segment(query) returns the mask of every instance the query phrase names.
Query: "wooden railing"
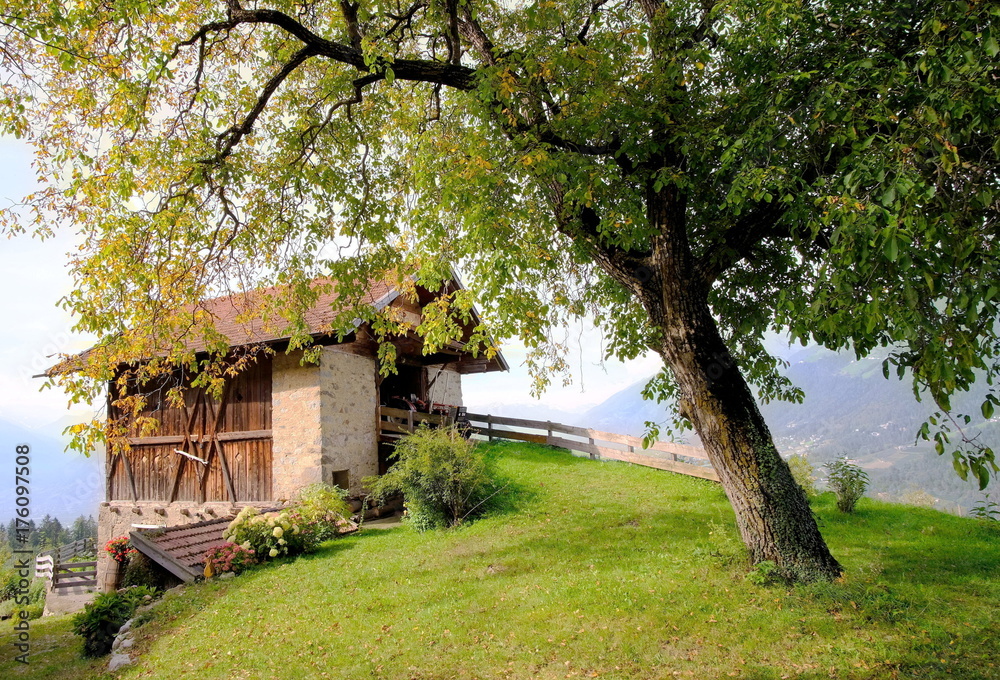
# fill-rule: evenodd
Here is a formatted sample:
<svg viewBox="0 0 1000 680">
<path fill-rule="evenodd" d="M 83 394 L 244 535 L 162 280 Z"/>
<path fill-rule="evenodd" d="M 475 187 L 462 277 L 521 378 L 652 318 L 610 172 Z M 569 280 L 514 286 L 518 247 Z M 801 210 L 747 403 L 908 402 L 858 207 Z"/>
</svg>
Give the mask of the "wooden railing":
<svg viewBox="0 0 1000 680">
<path fill-rule="evenodd" d="M 708 463 L 707 453 L 701 448 L 677 443 L 657 441 L 644 450 L 641 438 L 551 422 L 468 413 L 467 417 L 472 432 L 489 440 L 504 439 L 524 441 L 555 446 L 590 455 L 594 459 L 617 460 L 711 480 L 719 481 L 718 475 Z M 435 425 L 450 424 L 450 417 L 384 407 L 379 408 L 380 435 L 383 440 L 395 438 L 413 431 L 421 422 Z M 624 448 L 616 448 L 607 444 L 619 445 Z"/>
<path fill-rule="evenodd" d="M 80 586 L 95 587 L 97 583 L 96 561 L 87 561 L 85 562 L 69 562 L 56 565 L 53 572 L 52 583 L 52 588 L 56 589 Z"/>
<path fill-rule="evenodd" d="M 87 538 L 41 553 L 36 557 L 35 566 L 35 577 L 50 579 L 53 588 L 66 588 L 76 586 L 96 586 L 96 561 L 90 561 L 68 562 L 73 558 L 94 553 L 94 540 Z"/>
<path fill-rule="evenodd" d="M 586 454 L 595 459 L 617 460 L 711 480 L 720 481 L 712 466 L 690 461 L 709 461 L 706 452 L 701 448 L 677 443 L 657 441 L 644 449 L 642 439 L 637 437 L 566 425 L 549 421 L 538 421 L 516 418 L 508 418 L 484 414 L 469 413 L 468 418 L 472 425 L 473 431 L 491 441 L 495 439 L 510 439 L 551 445 Z M 623 446 L 621 449 L 607 446 L 608 443 Z M 571 439 L 563 435 L 582 439 Z"/>
<path fill-rule="evenodd" d="M 387 438 L 397 437 L 404 434 L 412 434 L 415 428 L 422 423 L 426 423 L 439 426 L 451 424 L 452 419 L 448 416 L 380 406 L 378 410 L 378 416 L 380 432 L 380 436 Z"/>
</svg>

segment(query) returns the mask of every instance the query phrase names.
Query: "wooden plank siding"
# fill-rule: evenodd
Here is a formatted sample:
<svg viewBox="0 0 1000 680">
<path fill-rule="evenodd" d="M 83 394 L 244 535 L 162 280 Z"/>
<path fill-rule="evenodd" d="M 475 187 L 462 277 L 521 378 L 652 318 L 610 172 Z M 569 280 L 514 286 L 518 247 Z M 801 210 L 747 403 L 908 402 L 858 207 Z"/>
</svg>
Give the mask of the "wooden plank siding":
<svg viewBox="0 0 1000 680">
<path fill-rule="evenodd" d="M 107 500 L 191 501 L 200 503 L 214 501 L 246 502 L 272 500 L 271 359 L 263 358 L 255 365 L 229 381 L 222 400 L 209 397 L 203 389 L 187 388 L 183 408 L 166 404 L 164 385 L 148 387 L 143 391 L 149 392 L 147 409 L 140 415 L 157 419 L 161 424 L 154 433 L 142 437 L 134 426 L 129 434 L 130 451 L 122 456 L 108 453 Z M 177 449 L 207 461 L 207 465 L 178 454 Z"/>
</svg>

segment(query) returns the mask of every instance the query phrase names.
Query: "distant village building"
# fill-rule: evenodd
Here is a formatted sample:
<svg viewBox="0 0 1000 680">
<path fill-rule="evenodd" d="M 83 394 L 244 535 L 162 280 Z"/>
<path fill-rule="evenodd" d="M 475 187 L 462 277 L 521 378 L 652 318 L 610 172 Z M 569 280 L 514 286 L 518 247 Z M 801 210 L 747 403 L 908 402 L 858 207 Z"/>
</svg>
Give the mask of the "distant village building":
<svg viewBox="0 0 1000 680">
<path fill-rule="evenodd" d="M 336 293 L 323 294 L 306 315 L 316 344 L 322 346 L 318 363 L 301 364 L 302 351 L 285 353 L 289 337 L 237 322 L 237 316 L 245 310 L 245 297 L 236 295 L 202 303 L 233 348 L 265 345 L 277 350 L 272 357 L 262 352 L 253 366 L 228 383 L 220 400 L 209 397 L 204 389 L 188 388 L 183 407 L 170 406 L 163 397 L 166 390 L 147 385 L 142 390 L 149 395 L 144 414 L 157 418 L 161 425 L 154 435 L 130 437 L 130 452 L 120 456 L 109 452 L 106 463 L 106 500 L 99 509 L 98 538 L 100 547 L 111 538 L 147 528 L 199 524 L 188 532 L 172 531 L 171 536 L 191 534 L 190 541 L 212 542 L 211 536 L 196 538 L 204 522 L 228 517 L 247 504 L 269 508 L 294 497 L 303 486 L 321 482 L 360 492 L 362 478 L 384 472 L 392 444 L 380 441 L 379 405 L 452 414 L 462 405 L 462 375 L 508 369 L 503 356 L 474 355 L 461 341 L 425 356 L 421 338 L 413 333 L 391 339 L 397 351 L 397 374 L 383 378 L 378 371 L 378 344 L 368 324 L 360 322 L 342 341 L 321 331 L 333 321 Z M 440 294 L 417 287 L 416 300 L 381 281 L 370 287 L 366 301 L 379 309 L 394 307 L 414 324 L 420 323 L 423 307 Z M 171 570 L 177 570 L 178 553 L 160 555 L 160 547 L 139 548 Z M 98 566 L 98 583 L 112 562 L 102 553 Z M 186 546 L 188 563 L 196 559 L 205 546 Z M 478 319 L 465 326 L 463 341 L 468 340 Z M 453 291 L 460 285 L 453 279 L 441 292 Z M 180 372 L 164 380 L 184 380 Z"/>
</svg>

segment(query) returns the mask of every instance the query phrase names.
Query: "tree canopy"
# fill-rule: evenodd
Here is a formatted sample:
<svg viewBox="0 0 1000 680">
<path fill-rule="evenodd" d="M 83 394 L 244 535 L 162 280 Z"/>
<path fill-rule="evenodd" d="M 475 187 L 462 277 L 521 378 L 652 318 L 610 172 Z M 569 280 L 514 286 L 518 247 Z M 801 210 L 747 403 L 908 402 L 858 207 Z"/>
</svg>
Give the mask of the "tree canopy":
<svg viewBox="0 0 1000 680">
<path fill-rule="evenodd" d="M 651 348 L 664 358 L 665 373 L 650 391 L 677 398 L 680 415 L 698 430 L 742 519 L 739 498 L 754 493 L 772 544 L 806 531 L 781 519 L 806 514 L 745 385 L 749 380 L 766 399 L 799 397 L 761 343 L 768 330 L 864 356 L 876 347 L 894 348 L 884 368 L 910 376 L 946 413 L 922 431 L 984 483 L 997 468 L 990 449 L 949 445 L 961 418 L 948 414 L 952 393 L 998 374 L 1000 79 L 997 56 L 1000 10 L 995 3 L 889 0 L 595 0 L 492 2 L 487 0 L 190 2 L 13 0 L 4 11 L 5 126 L 37 144 L 39 175 L 48 186 L 27 201 L 36 209 L 33 225 L 8 219 L 6 230 L 76 228 L 85 239 L 72 261 L 77 287 L 64 304 L 77 315 L 79 329 L 100 335 L 102 348 L 83 371 L 58 378 L 79 398 L 92 398 L 121 362 L 154 356 L 192 363 L 184 338 L 206 338 L 225 351 L 196 301 L 228 290 L 283 284 L 261 313 L 303 332 L 311 278 L 324 273 L 359 287 L 373 273 L 416 262 L 419 280 L 433 286 L 455 264 L 472 292 L 454 297 L 420 329 L 433 340 L 448 336 L 448 313 L 463 314 L 475 298 L 496 335 L 522 337 L 540 368 L 558 367 L 562 354 L 547 332 L 571 316 L 590 313 L 607 335 L 609 354 L 625 359 Z M 753 557 L 790 565 L 816 548 L 755 549 L 753 519 L 738 520 Z M 840 573 L 836 562 L 823 556 L 814 572 Z M 992 391 L 981 408 L 988 420 L 999 400 Z"/>
</svg>

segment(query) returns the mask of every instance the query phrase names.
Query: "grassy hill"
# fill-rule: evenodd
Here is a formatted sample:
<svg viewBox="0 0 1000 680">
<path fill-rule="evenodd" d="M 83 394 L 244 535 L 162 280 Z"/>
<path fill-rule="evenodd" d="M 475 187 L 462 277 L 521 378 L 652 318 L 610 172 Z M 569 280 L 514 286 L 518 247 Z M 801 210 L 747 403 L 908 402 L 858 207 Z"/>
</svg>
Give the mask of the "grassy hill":
<svg viewBox="0 0 1000 680">
<path fill-rule="evenodd" d="M 802 404 L 774 401 L 760 407 L 780 451 L 787 455 L 794 453 L 806 454 L 817 468 L 844 453 L 859 461 L 872 477 L 868 495 L 899 499 L 916 490 L 924 490 L 939 501 L 938 508 L 965 514 L 984 498 L 976 483 L 961 480 L 953 471 L 951 455 L 937 456 L 932 443 L 914 440 L 921 424 L 937 410 L 930 399 L 915 400 L 910 382 L 882 375 L 882 355 L 856 361 L 851 353 L 835 353 L 819 347 L 799 348 L 774 348 L 777 354 L 790 363 L 783 373 L 806 394 Z M 579 418 L 576 423 L 608 431 L 642 435 L 645 421 L 665 422 L 668 405 L 642 400 L 643 380 L 617 393 Z M 979 442 L 1000 450 L 1000 416 L 984 422 L 980 408 L 987 386 L 981 385 L 971 393 L 960 393 L 952 400 L 955 413 L 968 414 L 973 418 L 966 430 L 970 436 L 979 435 Z M 1000 490 L 1000 483 L 995 482 L 988 488 L 995 500 Z M 697 446 L 697 436 L 689 431 L 686 435 Z"/>
<path fill-rule="evenodd" d="M 795 587 L 758 585 L 750 581 L 722 489 L 710 482 L 632 466 L 579 459 L 559 450 L 524 444 L 498 444 L 494 448 L 513 491 L 490 516 L 453 531 L 419 534 L 407 528 L 368 531 L 325 545 L 317 554 L 256 570 L 235 579 L 191 587 L 161 605 L 156 618 L 139 629 L 141 660 L 119 678 L 389 678 L 746 678 L 962 678 L 969 680 L 1000 677 L 1000 642 L 995 634 L 1000 610 L 1000 529 L 938 512 L 863 499 L 855 515 L 838 514 L 830 497 L 819 497 L 814 507 L 833 551 L 848 570 L 843 582 Z M 54 678 L 97 677 L 94 665 L 68 661 Z M 41 620 L 36 631 L 68 644 L 65 622 Z M 51 640 L 35 655 L 35 670 L 63 651 Z M 21 677 L 20 670 L 0 658 L 0 677 Z"/>
</svg>

